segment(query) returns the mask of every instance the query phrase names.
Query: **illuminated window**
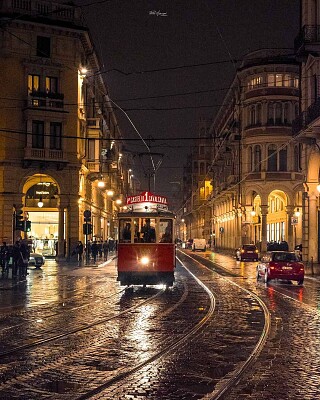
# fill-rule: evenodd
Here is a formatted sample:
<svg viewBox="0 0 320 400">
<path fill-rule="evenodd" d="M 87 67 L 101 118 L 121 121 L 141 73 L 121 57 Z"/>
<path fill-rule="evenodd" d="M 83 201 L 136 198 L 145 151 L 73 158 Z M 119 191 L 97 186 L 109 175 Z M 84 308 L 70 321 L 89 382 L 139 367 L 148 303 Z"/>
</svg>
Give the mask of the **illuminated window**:
<svg viewBox="0 0 320 400">
<path fill-rule="evenodd" d="M 283 75 L 281 74 L 276 74 L 275 77 L 275 86 L 283 86 Z"/>
<path fill-rule="evenodd" d="M 46 77 L 45 81 L 46 83 L 46 92 L 53 93 L 57 93 L 58 91 L 58 78 L 54 77 Z"/>
<path fill-rule="evenodd" d="M 267 82 L 268 86 L 275 86 L 275 75 L 273 74 L 268 74 L 267 78 Z"/>
<path fill-rule="evenodd" d="M 293 86 L 292 85 L 291 78 L 291 75 L 289 74 L 285 74 L 284 76 L 283 85 L 287 87 Z"/>
<path fill-rule="evenodd" d="M 29 74 L 28 77 L 28 93 L 39 91 L 40 83 L 40 76 L 38 75 Z"/>
<path fill-rule="evenodd" d="M 256 87 L 262 86 L 263 81 L 262 76 L 257 76 L 249 80 L 248 84 L 248 88 L 249 90 L 252 89 Z"/>
</svg>

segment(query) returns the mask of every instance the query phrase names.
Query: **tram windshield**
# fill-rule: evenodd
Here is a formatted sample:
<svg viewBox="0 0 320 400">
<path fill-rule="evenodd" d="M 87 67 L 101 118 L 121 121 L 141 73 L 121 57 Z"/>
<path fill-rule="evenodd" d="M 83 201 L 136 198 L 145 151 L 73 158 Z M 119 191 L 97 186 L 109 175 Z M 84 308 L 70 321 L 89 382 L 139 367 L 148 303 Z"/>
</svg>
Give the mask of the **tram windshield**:
<svg viewBox="0 0 320 400">
<path fill-rule="evenodd" d="M 173 220 L 168 218 L 124 218 L 119 220 L 119 243 L 173 243 Z"/>
</svg>

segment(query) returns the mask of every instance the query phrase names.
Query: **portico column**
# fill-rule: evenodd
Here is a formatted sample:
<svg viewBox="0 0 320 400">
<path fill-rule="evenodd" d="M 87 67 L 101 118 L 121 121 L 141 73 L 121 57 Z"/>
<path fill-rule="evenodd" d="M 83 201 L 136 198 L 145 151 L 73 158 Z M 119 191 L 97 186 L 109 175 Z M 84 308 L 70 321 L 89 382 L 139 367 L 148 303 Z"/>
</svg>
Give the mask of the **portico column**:
<svg viewBox="0 0 320 400">
<path fill-rule="evenodd" d="M 267 219 L 268 209 L 268 205 L 262 205 L 260 206 L 261 214 L 261 252 L 266 252 L 267 250 Z"/>
<path fill-rule="evenodd" d="M 317 225 L 318 221 L 317 212 L 317 197 L 314 193 L 310 193 L 312 194 L 309 194 L 309 233 L 308 231 L 309 247 L 308 258 L 310 261 L 312 256 L 314 262 L 318 262 L 318 229 Z"/>
<path fill-rule="evenodd" d="M 59 260 L 60 259 L 65 257 L 64 242 L 65 244 L 64 231 L 64 227 L 65 223 L 64 218 L 64 210 L 63 206 L 60 205 L 59 209 L 58 220 L 58 254 L 56 254 L 56 256 Z"/>
<path fill-rule="evenodd" d="M 294 244 L 293 231 L 293 227 L 292 223 L 291 223 L 294 212 L 294 206 L 290 205 L 288 205 L 287 207 L 286 205 L 287 219 L 287 230 L 288 236 L 287 240 L 289 248 L 289 250 L 294 250 Z"/>
<path fill-rule="evenodd" d="M 56 254 L 57 259 L 61 259 L 66 256 L 65 252 L 66 248 L 65 241 L 65 223 L 66 225 L 65 216 L 65 208 L 67 207 L 68 201 L 66 196 L 64 195 L 60 195 L 58 209 L 58 254 Z"/>
</svg>

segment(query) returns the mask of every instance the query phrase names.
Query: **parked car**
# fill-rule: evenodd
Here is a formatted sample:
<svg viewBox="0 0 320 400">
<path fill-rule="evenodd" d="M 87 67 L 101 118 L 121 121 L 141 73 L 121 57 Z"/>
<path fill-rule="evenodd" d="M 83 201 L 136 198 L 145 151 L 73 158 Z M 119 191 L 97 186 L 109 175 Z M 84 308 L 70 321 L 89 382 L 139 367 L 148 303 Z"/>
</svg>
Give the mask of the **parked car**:
<svg viewBox="0 0 320 400">
<path fill-rule="evenodd" d="M 255 244 L 245 244 L 236 250 L 236 259 L 240 261 L 245 260 L 249 260 L 258 261 L 259 257 L 259 251 Z"/>
<path fill-rule="evenodd" d="M 298 256 L 294 252 L 282 251 L 271 251 L 262 256 L 261 260 L 257 267 L 257 280 L 262 278 L 266 284 L 272 279 L 292 280 L 297 281 L 299 285 L 302 285 L 304 281 L 304 264 L 300 260 Z"/>
<path fill-rule="evenodd" d="M 186 248 L 191 250 L 192 248 L 193 243 L 193 239 L 188 239 L 186 243 Z"/>
<path fill-rule="evenodd" d="M 45 257 L 41 254 L 35 253 L 31 253 L 30 256 L 28 264 L 28 266 L 35 266 L 38 270 L 38 268 L 42 268 L 40 267 L 45 264 Z"/>
<path fill-rule="evenodd" d="M 202 238 L 197 238 L 193 239 L 192 247 L 192 251 L 196 251 L 199 250 L 205 252 L 206 250 L 206 240 Z"/>
</svg>

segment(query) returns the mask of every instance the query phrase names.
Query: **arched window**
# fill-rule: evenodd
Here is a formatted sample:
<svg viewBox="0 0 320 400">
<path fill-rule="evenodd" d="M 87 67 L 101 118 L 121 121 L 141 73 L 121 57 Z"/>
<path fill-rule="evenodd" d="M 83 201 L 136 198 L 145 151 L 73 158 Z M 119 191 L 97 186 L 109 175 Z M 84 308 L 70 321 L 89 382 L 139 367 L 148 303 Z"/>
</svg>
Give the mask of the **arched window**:
<svg viewBox="0 0 320 400">
<path fill-rule="evenodd" d="M 261 119 L 262 112 L 262 108 L 261 103 L 258 103 L 256 107 L 256 124 L 260 124 L 259 125 L 261 124 L 262 117 Z"/>
<path fill-rule="evenodd" d="M 270 102 L 269 104 L 268 102 L 268 121 L 267 121 L 269 125 L 273 125 L 274 123 L 274 103 Z"/>
<path fill-rule="evenodd" d="M 248 149 L 248 170 L 249 172 L 253 171 L 253 148 L 250 146 Z"/>
<path fill-rule="evenodd" d="M 260 172 L 261 170 L 261 148 L 259 145 L 255 145 L 254 147 L 253 162 L 253 170 L 256 172 Z"/>
<path fill-rule="evenodd" d="M 279 171 L 287 171 L 287 147 L 283 148 L 279 151 Z"/>
<path fill-rule="evenodd" d="M 300 159 L 301 151 L 300 151 L 301 149 L 299 144 L 294 147 L 294 171 L 298 172 L 301 171 L 301 157 Z"/>
<path fill-rule="evenodd" d="M 268 148 L 268 171 L 277 171 L 277 149 L 276 145 L 269 145 Z"/>
<path fill-rule="evenodd" d="M 290 109 L 289 107 L 289 103 L 284 103 L 283 116 L 283 123 L 286 125 L 288 125 L 291 121 L 289 113 Z"/>
<path fill-rule="evenodd" d="M 281 125 L 282 123 L 282 104 L 278 102 L 277 104 L 276 102 L 275 111 L 275 124 L 277 125 Z"/>
<path fill-rule="evenodd" d="M 205 164 L 201 162 L 200 165 L 200 175 L 204 175 L 205 173 Z"/>
<path fill-rule="evenodd" d="M 196 160 L 194 163 L 194 169 L 193 167 L 194 173 L 198 173 L 198 163 Z"/>
<path fill-rule="evenodd" d="M 250 126 L 254 126 L 256 123 L 256 112 L 255 107 L 253 104 L 251 107 L 250 105 L 249 112 L 249 124 Z"/>
</svg>

